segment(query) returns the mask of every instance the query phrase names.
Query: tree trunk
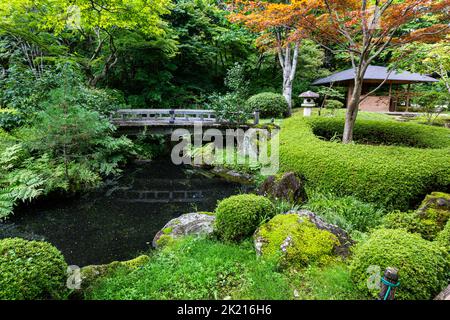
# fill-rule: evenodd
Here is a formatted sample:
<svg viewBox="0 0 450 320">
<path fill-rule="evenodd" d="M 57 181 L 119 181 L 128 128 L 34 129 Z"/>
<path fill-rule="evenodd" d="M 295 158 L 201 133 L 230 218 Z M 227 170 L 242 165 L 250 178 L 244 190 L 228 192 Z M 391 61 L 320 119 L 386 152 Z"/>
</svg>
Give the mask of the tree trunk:
<svg viewBox="0 0 450 320">
<path fill-rule="evenodd" d="M 279 60 L 283 71 L 283 84 L 282 93 L 287 102 L 288 106 L 288 110 L 287 115 L 290 116 L 292 112 L 292 88 L 296 70 L 298 59 L 299 48 L 299 44 L 300 43 L 296 42 L 292 51 L 292 43 L 287 44 L 285 48 L 279 48 L 278 51 Z"/>
<path fill-rule="evenodd" d="M 347 107 L 345 123 L 343 135 L 343 144 L 351 143 L 353 140 L 353 131 L 358 112 L 360 100 L 362 89 L 362 83 L 363 83 L 361 79 L 356 79 L 355 83 L 351 97 Z"/>
</svg>

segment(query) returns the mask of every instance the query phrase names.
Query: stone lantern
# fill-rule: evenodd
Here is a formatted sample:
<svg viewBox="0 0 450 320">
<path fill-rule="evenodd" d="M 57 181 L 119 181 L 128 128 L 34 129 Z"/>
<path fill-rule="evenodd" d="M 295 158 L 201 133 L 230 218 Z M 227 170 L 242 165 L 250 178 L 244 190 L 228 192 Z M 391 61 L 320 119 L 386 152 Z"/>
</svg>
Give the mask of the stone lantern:
<svg viewBox="0 0 450 320">
<path fill-rule="evenodd" d="M 312 108 L 316 106 L 315 99 L 317 99 L 321 96 L 320 95 L 316 93 L 311 91 L 306 91 L 308 92 L 301 93 L 299 96 L 299 97 L 304 99 L 302 104 L 301 105 L 304 109 L 304 113 L 302 114 L 306 117 L 307 117 L 311 116 Z"/>
</svg>

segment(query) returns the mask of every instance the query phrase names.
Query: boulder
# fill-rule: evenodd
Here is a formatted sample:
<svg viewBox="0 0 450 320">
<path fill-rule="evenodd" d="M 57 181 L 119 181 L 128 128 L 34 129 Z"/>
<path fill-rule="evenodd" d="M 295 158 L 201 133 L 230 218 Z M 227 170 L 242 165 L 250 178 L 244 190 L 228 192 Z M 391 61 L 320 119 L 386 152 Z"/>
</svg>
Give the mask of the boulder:
<svg viewBox="0 0 450 320">
<path fill-rule="evenodd" d="M 351 246 L 355 243 L 346 231 L 336 225 L 332 224 L 326 222 L 316 214 L 308 210 L 293 210 L 286 213 L 289 214 L 296 214 L 301 217 L 305 217 L 315 225 L 319 229 L 328 231 L 337 237 L 339 244 L 335 246 L 334 250 L 336 254 L 340 255 L 345 257 L 349 255 L 349 251 Z"/>
<path fill-rule="evenodd" d="M 83 293 L 89 290 L 94 283 L 99 279 L 103 277 L 107 276 L 113 273 L 120 268 L 130 271 L 130 272 L 143 266 L 150 260 L 150 257 L 146 255 L 142 255 L 127 261 L 114 261 L 110 263 L 106 264 L 96 265 L 90 265 L 83 267 L 79 270 L 79 279 L 74 279 L 80 286 L 70 294 L 70 299 L 83 299 Z"/>
<path fill-rule="evenodd" d="M 228 181 L 242 184 L 247 185 L 253 184 L 254 177 L 251 174 L 239 172 L 234 170 L 216 166 L 210 171 L 214 174 Z"/>
<path fill-rule="evenodd" d="M 447 222 L 450 218 L 450 194 L 445 193 L 441 192 L 433 192 L 426 196 L 419 207 L 416 212 L 421 219 L 429 219 L 435 221 L 438 227 L 442 230 Z"/>
<path fill-rule="evenodd" d="M 269 259 L 275 259 L 281 267 L 287 267 L 302 268 L 312 263 L 319 264 L 324 264 L 333 260 L 335 255 L 334 251 L 334 247 L 340 244 L 336 236 L 327 230 L 321 230 L 305 216 L 294 214 L 283 214 L 277 215 L 269 221 L 261 226 L 255 233 L 254 238 L 254 243 L 257 254 Z"/>
<path fill-rule="evenodd" d="M 215 216 L 211 213 L 197 212 L 199 213 L 190 213 L 184 214 L 177 218 L 170 220 L 155 236 L 152 242 L 153 247 L 157 248 L 158 247 L 165 244 L 169 241 L 188 235 L 209 235 L 213 233 L 213 227 L 215 220 Z"/>
<path fill-rule="evenodd" d="M 300 178 L 293 172 L 286 172 L 282 177 L 278 179 L 274 176 L 268 176 L 259 189 L 259 194 L 272 198 L 279 199 L 287 201 L 291 203 L 296 203 L 304 201 L 306 198 L 306 194 L 304 188 L 304 184 L 301 178 Z"/>
</svg>

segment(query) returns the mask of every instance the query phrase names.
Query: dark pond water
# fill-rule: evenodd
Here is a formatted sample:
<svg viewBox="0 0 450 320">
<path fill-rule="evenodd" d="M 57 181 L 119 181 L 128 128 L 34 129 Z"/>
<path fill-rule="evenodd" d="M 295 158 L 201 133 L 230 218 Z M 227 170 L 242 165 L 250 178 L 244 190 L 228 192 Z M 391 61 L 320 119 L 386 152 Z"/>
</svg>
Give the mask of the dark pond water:
<svg viewBox="0 0 450 320">
<path fill-rule="evenodd" d="M 126 169 L 121 176 L 111 181 L 107 181 L 103 187 L 95 191 L 70 200 L 64 199 L 56 200 L 49 203 L 36 205 L 17 214 L 7 221 L 0 224 L 0 238 L 11 237 L 45 240 L 56 246 L 64 255 L 68 263 L 80 266 L 105 263 L 133 258 L 139 253 L 149 250 L 154 236 L 169 220 L 185 213 L 197 211 L 213 211 L 218 200 L 245 190 L 243 186 L 225 181 L 216 177 L 212 177 L 205 171 L 189 167 L 175 166 L 167 159 L 144 164 L 134 165 Z"/>
</svg>

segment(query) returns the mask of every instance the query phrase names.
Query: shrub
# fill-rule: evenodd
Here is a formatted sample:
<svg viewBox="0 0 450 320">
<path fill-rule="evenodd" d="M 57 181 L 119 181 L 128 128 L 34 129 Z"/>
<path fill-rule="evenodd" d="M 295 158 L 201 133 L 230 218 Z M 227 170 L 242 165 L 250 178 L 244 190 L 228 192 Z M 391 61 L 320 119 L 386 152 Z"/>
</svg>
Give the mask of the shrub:
<svg viewBox="0 0 450 320">
<path fill-rule="evenodd" d="M 450 253 L 450 221 L 448 221 L 446 225 L 442 231 L 437 235 L 436 240 L 436 241 L 439 245 L 443 247 Z"/>
<path fill-rule="evenodd" d="M 64 289 L 66 276 L 67 266 L 63 256 L 55 247 L 48 243 L 39 241 L 29 241 L 18 238 L 7 238 L 0 241 L 0 299 L 9 299 L 13 300 L 20 299 L 56 299 L 64 297 Z"/>
<path fill-rule="evenodd" d="M 367 241 L 356 246 L 350 268 L 351 275 L 360 290 L 370 293 L 375 297 L 379 290 L 368 290 L 367 283 L 369 277 L 368 270 L 368 266 L 379 266 L 382 273 L 388 267 L 393 267 L 399 269 L 399 277 L 400 285 L 396 294 L 396 299 L 402 300 L 423 299 L 430 299 L 446 285 L 450 269 L 450 264 L 447 253 L 434 243 L 424 240 L 418 235 L 409 233 L 400 229 L 393 230 L 387 229 L 379 229 L 373 233 Z"/>
<path fill-rule="evenodd" d="M 188 237 L 177 241 L 171 245 L 155 253 L 147 264 L 135 271 L 119 270 L 114 274 L 102 279 L 97 282 L 87 298 L 92 299 L 192 299 L 222 299 L 228 296 L 234 299 L 292 299 L 293 295 L 289 287 L 289 282 L 283 274 L 277 272 L 276 267 L 273 263 L 258 260 L 255 256 L 251 242 L 245 242 L 239 245 L 231 244 L 225 244 L 199 238 L 192 238 Z"/>
<path fill-rule="evenodd" d="M 354 129 L 354 142 L 361 144 L 368 144 L 405 146 L 419 148 L 436 148 L 449 147 L 449 132 L 444 128 L 439 128 L 420 125 L 413 123 L 403 123 L 392 121 L 365 120 L 363 121 L 358 121 Z M 313 133 L 328 140 L 334 137 L 342 138 L 344 123 L 341 118 L 329 118 L 317 117 L 310 120 L 310 123 Z"/>
<path fill-rule="evenodd" d="M 363 201 L 374 203 L 383 207 L 405 210 L 415 205 L 428 193 L 433 190 L 446 190 L 450 185 L 450 164 L 448 160 L 448 155 L 450 151 L 450 139 L 448 139 L 448 130 L 416 124 L 407 124 L 420 131 L 425 130 L 430 133 L 429 145 L 441 146 L 441 149 L 424 149 L 393 146 L 378 146 L 351 144 L 342 144 L 319 140 L 313 133 L 314 122 L 321 121 L 314 118 L 310 121 L 300 116 L 294 116 L 283 122 L 280 134 L 280 167 L 283 172 L 293 171 L 306 178 L 306 187 L 339 195 L 351 195 Z M 359 119 L 356 124 L 356 130 L 367 123 L 375 123 L 372 121 Z M 405 124 L 393 122 L 401 130 Z M 344 120 L 339 117 L 336 121 L 341 121 L 343 126 Z M 437 130 L 441 138 L 436 137 Z M 374 121 L 382 125 L 382 121 Z"/>
<path fill-rule="evenodd" d="M 246 104 L 249 109 L 253 111 L 258 110 L 260 111 L 260 117 L 272 117 L 277 118 L 281 117 L 286 113 L 288 109 L 288 105 L 285 98 L 282 95 L 270 92 L 265 92 L 254 95 L 247 100 Z"/>
<path fill-rule="evenodd" d="M 384 217 L 383 224 L 386 228 L 401 228 L 413 233 L 419 233 L 425 240 L 433 240 L 444 227 L 450 217 L 450 195 L 442 192 L 434 192 L 429 195 L 428 194 L 416 212 L 401 212 L 395 211 Z"/>
<path fill-rule="evenodd" d="M 403 229 L 409 232 L 413 233 L 417 233 L 421 235 L 424 239 L 429 240 L 433 240 L 441 229 L 439 227 L 434 219 L 421 218 L 416 212 L 411 211 L 407 212 L 394 211 L 383 218 L 383 227 L 390 229 Z"/>
<path fill-rule="evenodd" d="M 329 261 L 333 252 L 334 246 L 339 243 L 338 239 L 328 231 L 319 229 L 311 222 L 305 218 L 300 217 L 296 214 L 284 214 L 276 216 L 262 226 L 257 232 L 255 236 L 257 242 L 262 242 L 261 252 L 264 257 L 271 259 L 281 258 L 280 262 L 282 266 L 304 267 L 312 263 L 317 263 L 321 264 Z"/>
<path fill-rule="evenodd" d="M 220 238 L 227 241 L 239 241 L 252 235 L 258 226 L 267 219 L 269 219 L 275 214 L 275 209 L 270 200 L 264 197 L 251 194 L 244 194 L 230 197 L 220 201 L 216 209 L 216 216 L 215 229 Z"/>
<path fill-rule="evenodd" d="M 375 227 L 380 224 L 384 211 L 376 207 L 372 204 L 363 202 L 352 196 L 347 196 L 339 197 L 331 193 L 322 193 L 314 191 L 308 191 L 308 201 L 303 207 L 316 213 L 323 217 L 328 222 L 336 225 L 349 232 L 355 231 L 366 232 L 370 229 Z"/>
</svg>

